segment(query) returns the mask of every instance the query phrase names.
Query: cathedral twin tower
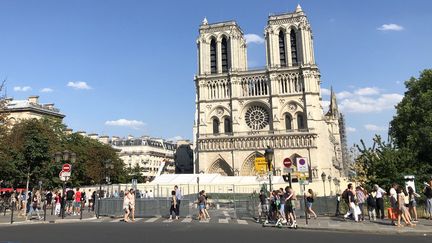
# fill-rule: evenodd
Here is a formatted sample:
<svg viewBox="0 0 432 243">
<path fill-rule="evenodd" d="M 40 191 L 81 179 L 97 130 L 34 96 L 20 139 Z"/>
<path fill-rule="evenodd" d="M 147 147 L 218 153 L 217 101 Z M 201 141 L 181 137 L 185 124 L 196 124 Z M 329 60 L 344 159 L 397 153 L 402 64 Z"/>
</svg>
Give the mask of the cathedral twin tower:
<svg viewBox="0 0 432 243">
<path fill-rule="evenodd" d="M 198 73 L 195 78 L 196 88 L 196 117 L 194 131 L 196 148 L 195 173 L 217 173 L 225 175 L 255 175 L 261 171 L 255 171 L 254 162 L 255 158 L 262 155 L 268 146 L 274 149 L 274 163 L 277 175 L 282 173 L 284 159 L 289 158 L 293 161 L 299 157 L 307 158 L 310 166 L 311 179 L 317 178 L 323 172 L 329 175 L 340 176 L 342 164 L 341 137 L 339 126 L 339 115 L 334 96 L 329 110 L 325 115 L 321 104 L 320 81 L 319 70 L 315 63 L 312 34 L 309 21 L 299 5 L 294 12 L 269 16 L 265 33 L 266 67 L 259 70 L 248 70 L 247 57 L 247 44 L 242 31 L 235 21 L 224 22 L 209 24 L 205 18 L 201 25 L 197 41 L 198 53 Z"/>
</svg>

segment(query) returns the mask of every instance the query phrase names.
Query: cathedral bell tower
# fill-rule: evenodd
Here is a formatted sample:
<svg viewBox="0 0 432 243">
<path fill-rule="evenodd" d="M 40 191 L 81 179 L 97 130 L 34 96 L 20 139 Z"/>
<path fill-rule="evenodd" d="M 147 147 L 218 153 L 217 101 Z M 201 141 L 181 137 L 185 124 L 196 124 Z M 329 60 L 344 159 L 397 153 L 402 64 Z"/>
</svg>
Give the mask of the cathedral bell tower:
<svg viewBox="0 0 432 243">
<path fill-rule="evenodd" d="M 226 73 L 229 71 L 243 71 L 247 70 L 246 40 L 244 39 L 242 31 L 235 21 L 231 21 L 209 24 L 205 17 L 199 29 L 199 36 L 197 40 L 198 56 L 198 75 L 205 75 Z"/>
<path fill-rule="evenodd" d="M 313 44 L 311 28 L 307 18 L 299 4 L 295 11 L 296 12 L 279 15 L 270 16 L 268 20 L 268 24 L 265 30 L 267 65 L 269 67 L 291 67 L 305 65 L 314 65 L 315 63 L 313 48 Z"/>
</svg>

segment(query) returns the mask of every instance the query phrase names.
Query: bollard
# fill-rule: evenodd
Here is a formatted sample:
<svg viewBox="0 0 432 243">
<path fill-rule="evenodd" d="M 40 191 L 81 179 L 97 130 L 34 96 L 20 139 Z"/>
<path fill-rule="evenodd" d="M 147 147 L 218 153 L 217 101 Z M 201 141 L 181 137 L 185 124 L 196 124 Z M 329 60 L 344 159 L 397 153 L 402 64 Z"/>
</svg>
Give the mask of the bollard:
<svg viewBox="0 0 432 243">
<path fill-rule="evenodd" d="M 82 200 L 81 203 L 80 216 L 80 220 L 82 220 L 82 216 L 85 204 L 84 206 L 84 204 Z"/>
<path fill-rule="evenodd" d="M 13 222 L 13 217 L 15 205 L 15 202 L 12 202 L 11 215 L 10 223 L 12 224 Z"/>
<path fill-rule="evenodd" d="M 43 206 L 44 212 L 44 221 L 46 221 L 46 208 L 47 206 L 45 202 Z"/>
</svg>

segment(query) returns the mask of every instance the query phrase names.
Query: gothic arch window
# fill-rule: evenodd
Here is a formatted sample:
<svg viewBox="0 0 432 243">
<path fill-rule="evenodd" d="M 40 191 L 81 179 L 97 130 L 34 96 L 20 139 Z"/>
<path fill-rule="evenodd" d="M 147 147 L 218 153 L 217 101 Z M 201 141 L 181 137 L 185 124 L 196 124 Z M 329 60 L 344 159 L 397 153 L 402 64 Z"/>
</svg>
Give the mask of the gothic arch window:
<svg viewBox="0 0 432 243">
<path fill-rule="evenodd" d="M 298 65 L 297 46 L 297 41 L 296 34 L 294 30 L 291 30 L 290 35 L 290 39 L 291 53 L 292 65 L 294 66 Z"/>
<path fill-rule="evenodd" d="M 222 68 L 222 72 L 228 72 L 229 67 L 228 50 L 228 43 L 226 37 L 223 37 L 221 43 L 221 50 Z"/>
<path fill-rule="evenodd" d="M 285 124 L 286 130 L 292 130 L 292 118 L 290 114 L 288 113 L 286 114 L 285 115 Z"/>
<path fill-rule="evenodd" d="M 306 129 L 305 118 L 303 113 L 298 113 L 297 116 L 297 126 L 299 130 L 302 129 Z"/>
<path fill-rule="evenodd" d="M 232 128 L 231 119 L 228 117 L 227 116 L 224 120 L 224 132 L 226 133 L 230 133 L 232 132 Z"/>
<path fill-rule="evenodd" d="M 210 63 L 211 73 L 214 74 L 217 72 L 217 47 L 216 40 L 213 38 L 212 37 L 210 44 Z"/>
<path fill-rule="evenodd" d="M 285 67 L 287 62 L 286 61 L 286 52 L 285 37 L 285 33 L 281 30 L 279 33 L 279 47 L 280 65 L 283 67 Z"/>
<path fill-rule="evenodd" d="M 213 118 L 213 134 L 219 134 L 219 126 L 220 122 L 219 122 L 218 118 Z"/>
</svg>

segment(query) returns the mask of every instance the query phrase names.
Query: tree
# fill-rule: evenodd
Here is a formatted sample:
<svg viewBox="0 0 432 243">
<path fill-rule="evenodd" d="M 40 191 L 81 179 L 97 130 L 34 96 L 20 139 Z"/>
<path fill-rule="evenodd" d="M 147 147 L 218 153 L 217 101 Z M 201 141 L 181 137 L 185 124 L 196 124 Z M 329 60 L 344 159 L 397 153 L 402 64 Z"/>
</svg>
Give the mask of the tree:
<svg viewBox="0 0 432 243">
<path fill-rule="evenodd" d="M 414 154 L 414 158 L 406 166 L 421 180 L 425 180 L 432 172 L 432 69 L 426 69 L 420 73 L 419 79 L 414 77 L 405 82 L 407 90 L 401 102 L 396 107 L 397 112 L 390 124 L 390 134 L 395 144 L 399 148 L 404 148 L 410 151 Z"/>
</svg>

